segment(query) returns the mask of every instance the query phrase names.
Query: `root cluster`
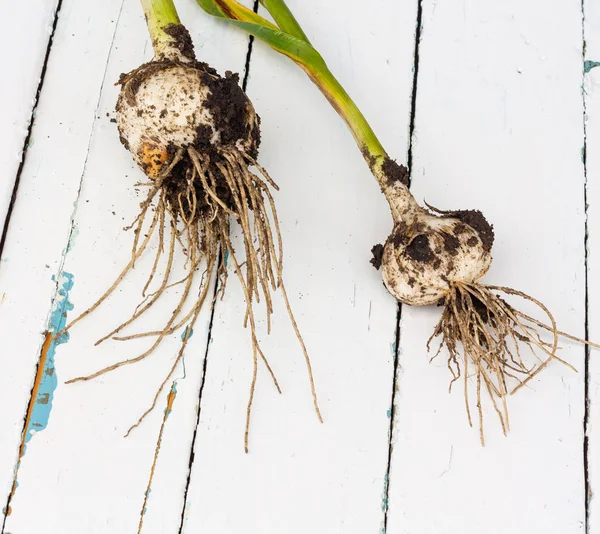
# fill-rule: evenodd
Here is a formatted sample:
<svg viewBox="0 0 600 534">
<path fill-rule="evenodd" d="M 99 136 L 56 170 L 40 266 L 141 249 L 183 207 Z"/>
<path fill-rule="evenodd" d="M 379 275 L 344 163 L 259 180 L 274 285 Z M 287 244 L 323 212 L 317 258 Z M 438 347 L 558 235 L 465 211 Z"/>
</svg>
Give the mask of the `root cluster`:
<svg viewBox="0 0 600 534">
<path fill-rule="evenodd" d="M 248 452 L 248 437 L 253 398 L 256 385 L 259 359 L 263 362 L 279 392 L 279 385 L 257 338 L 254 306 L 263 299 L 266 310 L 267 329 L 270 333 L 270 316 L 273 310 L 272 292 L 279 289 L 305 358 L 315 411 L 321 420 L 309 356 L 290 307 L 282 276 L 282 240 L 274 200 L 269 188 L 278 189 L 266 171 L 248 154 L 234 147 L 224 147 L 217 150 L 199 152 L 196 148 L 178 149 L 169 164 L 165 164 L 157 178 L 141 185 L 148 188 L 148 194 L 142 203 L 140 212 L 130 227 L 134 233 L 131 259 L 112 285 L 95 303 L 67 326 L 66 331 L 92 312 L 111 295 L 147 248 L 153 236 L 158 235 L 158 246 L 151 271 L 144 286 L 141 301 L 130 318 L 98 340 L 97 345 L 109 339 L 124 340 L 147 337 L 152 339 L 148 349 L 136 357 L 118 362 L 89 375 L 75 378 L 67 382 L 87 381 L 124 366 L 141 361 L 154 352 L 164 338 L 185 327 L 179 352 L 169 371 L 158 388 L 149 407 L 128 431 L 126 436 L 155 408 L 158 398 L 173 375 L 182 358 L 192 330 L 205 301 L 224 295 L 227 279 L 226 261 L 220 261 L 220 255 L 230 261 L 243 290 L 246 303 L 244 326 L 250 326 L 253 361 L 253 373 L 247 407 L 244 447 Z M 162 329 L 123 335 L 122 331 L 158 302 L 164 293 L 174 286 L 184 286 L 179 301 Z M 234 249 L 229 234 L 229 218 L 234 218 L 242 229 L 244 248 L 242 259 Z M 185 276 L 178 280 L 171 280 L 176 246 L 181 246 L 186 254 Z M 218 292 L 209 298 L 209 290 L 214 272 L 220 282 Z M 197 294 L 190 309 L 184 312 L 190 293 Z M 204 265 L 199 287 L 194 286 L 196 275 Z M 165 265 L 164 274 L 155 282 L 161 261 Z M 250 171 L 251 165 L 259 170 L 260 176 Z M 149 221 L 148 231 L 142 235 L 144 225 Z M 152 283 L 158 287 L 149 293 Z"/>
<path fill-rule="evenodd" d="M 472 419 L 469 394 L 469 379 L 474 376 L 476 383 L 476 404 L 481 444 L 484 445 L 482 394 L 487 393 L 505 434 L 510 430 L 507 397 L 522 388 L 554 359 L 574 370 L 572 366 L 557 356 L 559 336 L 594 345 L 587 341 L 576 338 L 558 330 L 554 317 L 541 302 L 522 292 L 506 287 L 481 285 L 476 283 L 454 283 L 451 290 L 445 299 L 443 312 L 428 343 L 428 349 L 434 337 L 442 337 L 434 359 L 444 347 L 448 353 L 448 367 L 453 377 L 449 388 L 462 377 L 466 410 L 469 423 L 472 427 Z M 523 298 L 537 306 L 548 318 L 547 324 L 517 310 L 499 296 L 498 292 Z M 551 341 L 543 340 L 541 331 L 549 332 Z"/>
</svg>

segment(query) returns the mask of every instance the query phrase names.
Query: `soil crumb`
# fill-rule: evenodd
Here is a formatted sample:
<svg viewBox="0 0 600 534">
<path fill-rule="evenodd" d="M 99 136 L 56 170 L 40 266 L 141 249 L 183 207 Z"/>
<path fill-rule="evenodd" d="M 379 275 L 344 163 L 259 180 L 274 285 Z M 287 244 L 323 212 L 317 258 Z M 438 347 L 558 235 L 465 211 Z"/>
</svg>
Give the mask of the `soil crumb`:
<svg viewBox="0 0 600 534">
<path fill-rule="evenodd" d="M 429 246 L 429 238 L 425 235 L 417 235 L 410 243 L 406 248 L 406 254 L 411 258 L 416 261 L 425 263 L 430 262 L 433 258 L 433 254 Z"/>
<path fill-rule="evenodd" d="M 370 262 L 378 271 L 381 267 L 384 248 L 382 244 L 377 244 L 372 247 L 371 251 L 372 255 Z"/>
<path fill-rule="evenodd" d="M 387 157 L 386 157 L 382 166 L 382 169 L 388 181 L 388 183 L 392 184 L 398 181 L 407 187 L 409 185 L 409 181 L 408 170 L 404 165 L 400 165 L 395 161 Z"/>
</svg>

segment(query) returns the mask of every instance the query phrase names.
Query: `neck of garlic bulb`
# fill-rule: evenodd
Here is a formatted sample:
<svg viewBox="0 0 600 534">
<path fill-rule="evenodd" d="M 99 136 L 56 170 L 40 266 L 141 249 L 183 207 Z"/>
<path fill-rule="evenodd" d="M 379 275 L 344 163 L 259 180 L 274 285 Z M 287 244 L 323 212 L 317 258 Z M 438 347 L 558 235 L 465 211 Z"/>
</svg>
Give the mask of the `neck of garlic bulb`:
<svg viewBox="0 0 600 534">
<path fill-rule="evenodd" d="M 184 45 L 187 44 L 186 39 L 189 39 L 189 34 L 183 36 L 182 33 L 187 33 L 181 24 L 176 8 L 172 0 L 141 0 L 142 6 L 155 55 L 155 60 L 160 61 L 165 60 L 186 63 L 193 61 L 194 57 L 189 48 Z"/>
</svg>

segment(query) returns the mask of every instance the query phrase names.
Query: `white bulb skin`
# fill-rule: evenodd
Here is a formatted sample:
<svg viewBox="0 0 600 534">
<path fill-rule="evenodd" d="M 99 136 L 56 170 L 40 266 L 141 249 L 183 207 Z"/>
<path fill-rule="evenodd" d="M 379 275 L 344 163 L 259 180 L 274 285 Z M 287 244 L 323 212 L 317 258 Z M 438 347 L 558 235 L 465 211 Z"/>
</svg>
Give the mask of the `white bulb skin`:
<svg viewBox="0 0 600 534">
<path fill-rule="evenodd" d="M 488 270 L 492 259 L 489 248 L 484 242 L 478 231 L 458 218 L 433 214 L 423 209 L 413 211 L 410 222 L 397 222 L 392 233 L 384 245 L 382 260 L 382 272 L 384 284 L 390 293 L 399 301 L 408 305 L 419 306 L 435 304 L 445 297 L 451 289 L 452 284 L 457 282 L 472 283 L 480 279 Z"/>
<path fill-rule="evenodd" d="M 256 153 L 258 145 L 258 118 L 252 105 L 237 84 L 237 76 L 227 73 L 223 79 L 210 68 L 199 68 L 193 65 L 167 61 L 146 64 L 136 71 L 124 82 L 116 105 L 116 118 L 121 141 L 130 152 L 136 162 L 150 178 L 156 178 L 162 166 L 176 150 L 194 147 L 198 150 L 208 146 L 218 149 L 226 143 L 234 144 L 236 148 L 251 154 Z M 214 115 L 215 109 L 214 91 L 218 91 L 219 87 L 231 91 L 233 86 L 242 95 L 235 93 L 238 99 L 235 105 L 228 105 L 224 113 L 232 115 L 234 124 L 246 125 L 243 136 L 228 140 L 228 133 Z M 223 106 L 221 99 L 217 104 Z"/>
</svg>

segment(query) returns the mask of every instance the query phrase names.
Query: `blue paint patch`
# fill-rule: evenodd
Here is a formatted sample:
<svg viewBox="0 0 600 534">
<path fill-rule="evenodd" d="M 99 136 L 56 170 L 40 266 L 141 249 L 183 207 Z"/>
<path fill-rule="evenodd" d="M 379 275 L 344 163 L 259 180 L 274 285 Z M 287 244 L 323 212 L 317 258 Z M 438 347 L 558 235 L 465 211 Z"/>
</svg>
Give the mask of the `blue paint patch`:
<svg viewBox="0 0 600 534">
<path fill-rule="evenodd" d="M 391 408 L 389 408 L 386 413 L 388 419 L 391 419 L 392 413 Z"/>
<path fill-rule="evenodd" d="M 181 340 L 184 341 L 188 340 L 192 337 L 194 332 L 192 327 L 188 325 L 184 330 L 184 331 L 181 336 Z"/>
<path fill-rule="evenodd" d="M 28 442 L 35 433 L 44 430 L 47 426 L 52 406 L 54 392 L 57 386 L 57 379 L 55 365 L 55 355 L 57 346 L 69 341 L 69 333 L 67 332 L 52 340 L 46 352 L 43 373 L 25 436 L 24 445 Z M 63 271 L 60 278 L 57 297 L 54 302 L 48 325 L 48 332 L 54 336 L 66 326 L 67 312 L 73 310 L 73 305 L 69 300 L 69 292 L 72 288 L 74 283 L 74 275 Z"/>
<path fill-rule="evenodd" d="M 229 254 L 229 249 L 227 249 L 225 250 L 224 259 L 224 265 L 226 268 L 228 264 Z"/>
<path fill-rule="evenodd" d="M 587 60 L 585 61 L 584 62 L 584 73 L 588 73 L 594 68 L 600 66 L 600 62 Z"/>
</svg>

